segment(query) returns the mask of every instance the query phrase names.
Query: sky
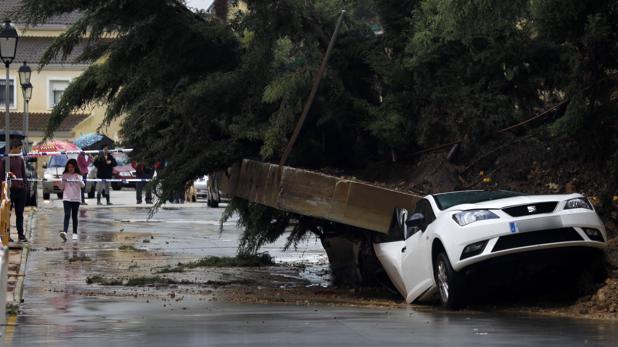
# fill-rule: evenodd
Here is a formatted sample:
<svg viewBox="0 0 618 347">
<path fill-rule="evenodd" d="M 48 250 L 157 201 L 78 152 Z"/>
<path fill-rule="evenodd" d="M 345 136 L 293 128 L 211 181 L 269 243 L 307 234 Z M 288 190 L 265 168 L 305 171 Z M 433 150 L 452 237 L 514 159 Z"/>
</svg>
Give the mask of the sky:
<svg viewBox="0 0 618 347">
<path fill-rule="evenodd" d="M 210 6 L 213 1 L 214 0 L 186 0 L 187 6 L 191 8 L 196 8 L 205 10 Z"/>
</svg>

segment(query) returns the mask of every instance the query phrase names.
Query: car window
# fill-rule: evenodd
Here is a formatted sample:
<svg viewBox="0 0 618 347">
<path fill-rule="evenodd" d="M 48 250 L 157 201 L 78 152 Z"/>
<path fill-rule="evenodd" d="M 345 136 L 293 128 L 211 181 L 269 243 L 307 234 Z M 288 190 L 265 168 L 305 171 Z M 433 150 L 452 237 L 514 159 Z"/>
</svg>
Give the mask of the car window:
<svg viewBox="0 0 618 347">
<path fill-rule="evenodd" d="M 382 243 L 400 241 L 404 241 L 403 227 L 402 222 L 404 222 L 403 218 L 408 215 L 406 209 L 396 208 L 393 212 L 390 225 L 387 234 L 377 233 L 372 233 L 374 239 L 373 242 L 378 243 Z"/>
<path fill-rule="evenodd" d="M 124 153 L 113 153 L 112 155 L 116 161 L 117 162 L 117 166 L 122 166 L 129 165 L 130 163 L 129 156 Z"/>
<path fill-rule="evenodd" d="M 422 200 L 418 201 L 415 207 L 414 213 L 421 213 L 425 217 L 425 221 L 421 227 L 420 230 L 425 230 L 428 225 L 433 222 L 436 218 L 432 208 L 431 205 L 427 199 L 420 199 Z"/>
<path fill-rule="evenodd" d="M 48 167 L 63 167 L 65 166 L 67 161 L 68 161 L 68 157 L 65 155 L 60 155 L 58 156 L 54 156 L 50 157 L 48 164 Z"/>
<path fill-rule="evenodd" d="M 499 191 L 465 191 L 437 194 L 433 195 L 437 205 L 440 210 L 444 210 L 457 205 L 475 203 L 506 198 L 524 195 L 524 193 L 501 190 Z"/>
</svg>

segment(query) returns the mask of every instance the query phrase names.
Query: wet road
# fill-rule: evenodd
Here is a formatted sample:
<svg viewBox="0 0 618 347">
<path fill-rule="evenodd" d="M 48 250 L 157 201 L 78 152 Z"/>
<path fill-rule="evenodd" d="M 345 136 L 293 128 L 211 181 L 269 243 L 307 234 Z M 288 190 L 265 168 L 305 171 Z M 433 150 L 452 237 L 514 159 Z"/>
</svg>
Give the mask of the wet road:
<svg viewBox="0 0 618 347">
<path fill-rule="evenodd" d="M 227 304 L 218 300 L 216 292 L 203 283 L 225 279 L 231 283 L 238 278 L 266 278 L 275 286 L 324 285 L 324 276 L 315 276 L 285 267 L 244 270 L 240 273 L 201 269 L 181 275 L 195 278 L 194 285 L 165 287 L 146 287 L 106 286 L 86 284 L 87 276 L 100 275 L 110 278 L 122 278 L 153 273 L 153 269 L 209 255 L 234 255 L 239 235 L 233 222 L 226 225 L 223 233 L 219 234 L 218 219 L 222 209 L 211 209 L 201 205 L 185 206 L 162 210 L 147 222 L 148 209 L 122 204 L 132 202 L 132 191 L 119 193 L 115 200 L 119 205 L 111 208 L 89 206 L 82 210 L 79 242 L 63 244 L 58 237 L 61 224 L 59 203 L 44 206 L 37 212 L 25 284 L 22 312 L 3 335 L 3 346 L 137 346 L 282 345 L 355 345 L 484 346 L 618 346 L 618 324 L 588 320 L 556 319 L 523 316 L 519 317 L 469 312 L 447 312 L 437 309 L 412 306 L 402 309 L 358 308 L 350 307 Z M 284 253 L 280 250 L 282 242 L 267 248 L 275 260 L 287 262 L 313 262 L 316 268 L 322 266 L 325 256 L 317 240 L 310 240 L 296 251 Z M 129 252 L 118 248 L 130 245 L 136 248 Z"/>
</svg>

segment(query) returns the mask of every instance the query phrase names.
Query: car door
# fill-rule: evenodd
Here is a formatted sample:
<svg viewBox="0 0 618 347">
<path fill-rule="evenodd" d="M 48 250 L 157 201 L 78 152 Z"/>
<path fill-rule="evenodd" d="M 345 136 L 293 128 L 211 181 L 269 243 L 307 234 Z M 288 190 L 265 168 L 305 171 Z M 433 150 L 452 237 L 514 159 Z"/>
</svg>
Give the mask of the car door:
<svg viewBox="0 0 618 347">
<path fill-rule="evenodd" d="M 402 273 L 402 254 L 401 250 L 405 247 L 404 236 L 404 227 L 408 214 L 408 210 L 401 208 L 396 208 L 393 212 L 389 229 L 388 234 L 385 235 L 379 234 L 374 235 L 374 251 L 377 257 L 391 281 L 404 298 L 407 294 L 403 280 Z"/>
<path fill-rule="evenodd" d="M 431 266 L 428 255 L 431 249 L 430 240 L 427 230 L 435 219 L 435 215 L 428 200 L 422 199 L 416 205 L 414 213 L 422 213 L 425 219 L 423 223 L 418 227 L 411 227 L 405 226 L 406 230 L 405 235 L 405 245 L 401 252 L 402 260 L 402 275 L 407 294 L 405 299 L 408 303 L 412 302 L 426 291 L 431 288 L 433 282 L 432 275 Z"/>
</svg>

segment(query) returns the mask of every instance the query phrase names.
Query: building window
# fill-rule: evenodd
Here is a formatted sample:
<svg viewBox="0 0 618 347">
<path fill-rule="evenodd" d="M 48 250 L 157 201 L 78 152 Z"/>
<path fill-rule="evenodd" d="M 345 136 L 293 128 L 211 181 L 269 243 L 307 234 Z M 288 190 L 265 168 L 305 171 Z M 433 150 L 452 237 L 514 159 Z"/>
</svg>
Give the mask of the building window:
<svg viewBox="0 0 618 347">
<path fill-rule="evenodd" d="M 69 85 L 69 81 L 65 80 L 49 80 L 50 89 L 49 87 L 50 92 L 49 96 L 50 108 L 55 107 L 60 101 L 64 92 Z"/>
<path fill-rule="evenodd" d="M 9 105 L 11 108 L 15 108 L 15 98 L 16 100 L 15 90 L 14 86 L 15 84 L 13 79 L 9 79 Z M 2 108 L 6 107 L 5 99 L 6 97 L 6 88 L 5 90 L 6 83 L 5 79 L 0 79 L 0 105 Z"/>
</svg>

